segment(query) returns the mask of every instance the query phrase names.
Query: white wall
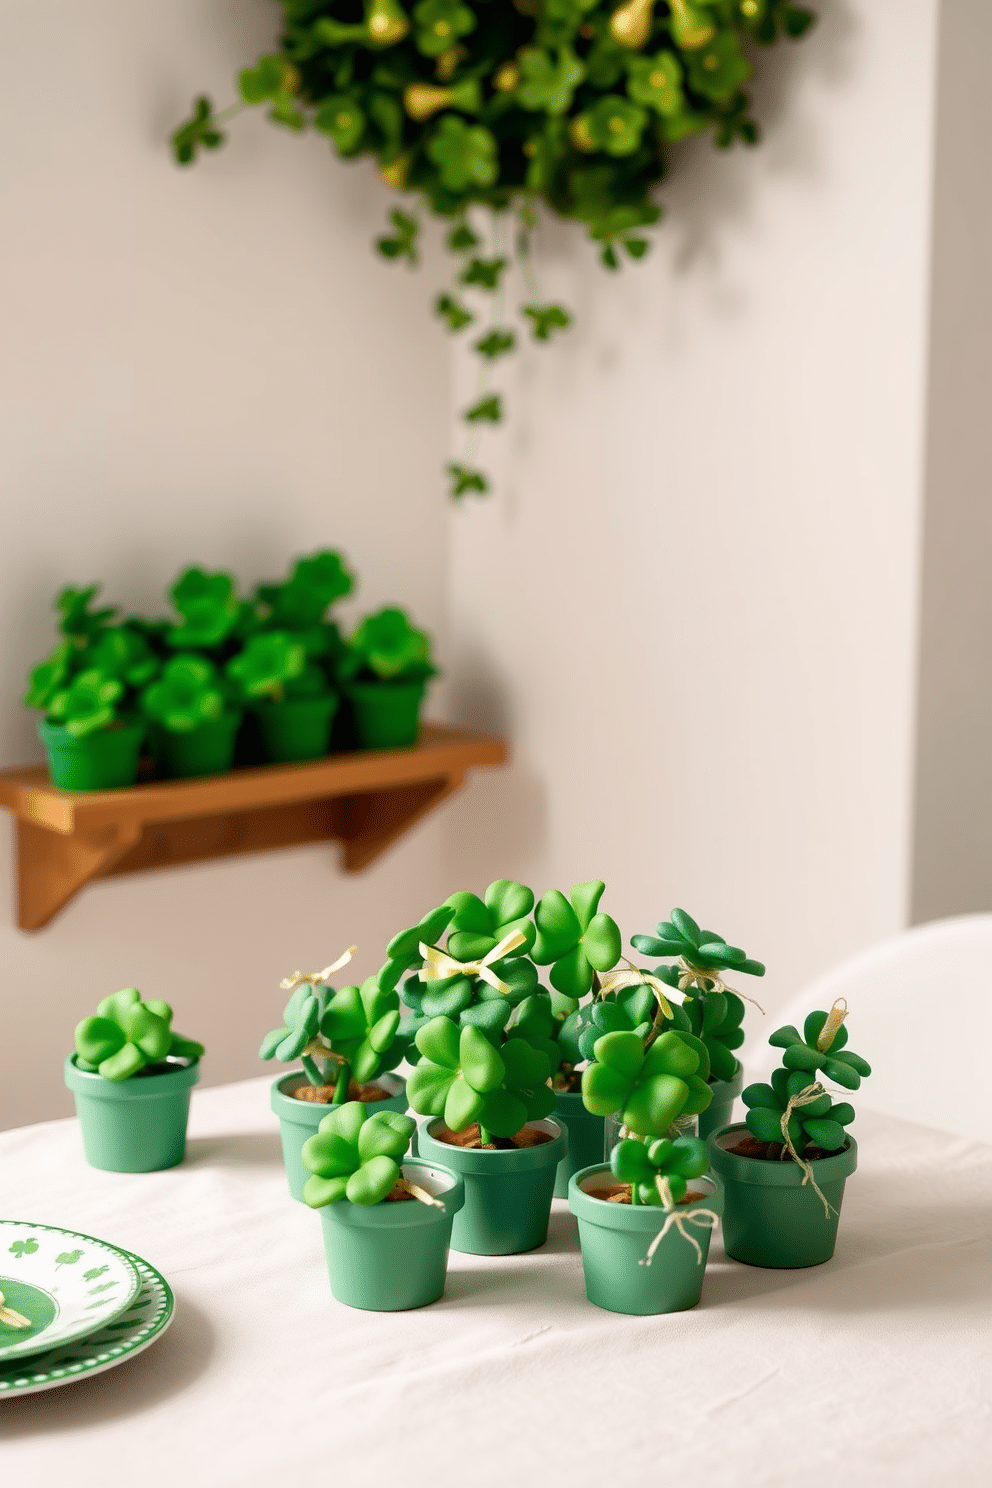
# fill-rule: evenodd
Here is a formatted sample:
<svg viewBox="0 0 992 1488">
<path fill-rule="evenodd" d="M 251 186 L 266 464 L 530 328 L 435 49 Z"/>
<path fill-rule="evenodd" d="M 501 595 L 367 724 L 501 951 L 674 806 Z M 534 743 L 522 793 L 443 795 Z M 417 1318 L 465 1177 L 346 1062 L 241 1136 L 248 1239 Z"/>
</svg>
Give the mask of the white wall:
<svg viewBox="0 0 992 1488">
<path fill-rule="evenodd" d="M 365 166 L 346 168 L 317 137 L 301 140 L 255 116 L 240 120 L 226 149 L 183 172 L 171 163 L 166 138 L 199 90 L 229 97 L 235 70 L 272 42 L 279 13 L 267 0 L 32 0 L 1 0 L 0 26 L 10 74 L 2 92 L 0 442 L 3 541 L 0 553 L 0 749 L 4 765 L 39 757 L 34 718 L 19 705 L 25 672 L 55 641 L 51 597 L 65 583 L 103 578 L 109 601 L 153 607 L 181 565 L 232 567 L 246 585 L 280 574 L 294 554 L 339 545 L 363 576 L 358 606 L 404 601 L 434 632 L 442 632 L 445 549 L 443 480 L 449 351 L 428 315 L 431 255 L 423 275 L 388 266 L 369 250 L 391 198 Z M 277 980 L 296 966 L 321 965 L 358 940 L 363 974 L 379 965 L 383 939 L 447 892 L 435 865 L 439 827 L 427 824 L 365 876 L 342 878 L 330 845 L 90 886 L 47 930 L 28 936 L 13 927 L 11 824 L 0 812 L 1 1123 L 10 1125 L 72 1110 L 60 1074 L 74 1024 L 109 990 L 132 983 L 175 1004 L 178 1027 L 209 1045 L 205 1077 L 214 1082 L 258 1071 L 256 1046 L 283 1006 Z"/>
<path fill-rule="evenodd" d="M 605 877 L 612 909 L 628 932 L 647 929 L 679 903 L 769 964 L 760 999 L 771 1008 L 837 958 L 905 924 L 908 898 L 936 0 L 836 0 L 810 39 L 763 58 L 757 109 L 768 127 L 760 150 L 722 155 L 701 144 L 663 194 L 669 210 L 650 258 L 610 280 L 575 230 L 548 228 L 541 257 L 543 289 L 576 309 L 577 328 L 554 349 L 534 348 L 507 387 L 512 430 L 488 451 L 502 476 L 495 499 L 465 505 L 451 523 L 451 631 L 462 717 L 510 728 L 518 762 L 497 784 L 498 806 L 471 796 L 444 819 L 448 847 L 473 836 L 460 877 L 482 879 L 494 867 L 544 885 Z"/>
</svg>

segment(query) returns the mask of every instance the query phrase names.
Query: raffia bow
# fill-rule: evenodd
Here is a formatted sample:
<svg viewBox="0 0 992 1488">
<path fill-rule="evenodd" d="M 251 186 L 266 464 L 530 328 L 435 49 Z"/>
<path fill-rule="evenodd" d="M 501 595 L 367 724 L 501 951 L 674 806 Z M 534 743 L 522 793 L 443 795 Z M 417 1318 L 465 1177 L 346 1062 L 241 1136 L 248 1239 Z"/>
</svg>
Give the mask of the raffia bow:
<svg viewBox="0 0 992 1488">
<path fill-rule="evenodd" d="M 789 1131 L 789 1123 L 793 1111 L 811 1104 L 827 1093 L 818 1081 L 805 1087 L 795 1095 L 790 1097 L 780 1122 L 783 1141 L 780 1159 L 784 1160 L 786 1153 L 799 1165 L 803 1172 L 802 1187 L 809 1181 L 824 1206 L 827 1219 L 834 1211 L 816 1182 L 811 1163 L 797 1152 Z"/>
<path fill-rule="evenodd" d="M 656 976 L 640 971 L 628 957 L 621 957 L 627 963 L 626 968 L 618 968 L 605 974 L 601 979 L 601 994 L 606 996 L 628 987 L 639 985 L 647 985 L 653 990 L 666 1019 L 672 1020 L 673 1013 L 662 983 Z"/>
<path fill-rule="evenodd" d="M 456 976 L 479 976 L 505 996 L 512 990 L 510 985 L 499 978 L 493 969 L 493 965 L 526 941 L 523 931 L 509 932 L 483 958 L 462 962 L 436 947 L 432 947 L 420 942 L 419 949 L 426 962 L 419 972 L 420 979 L 427 983 L 444 980 Z"/>
<path fill-rule="evenodd" d="M 0 1322 L 11 1328 L 20 1329 L 27 1329 L 33 1326 L 30 1320 L 16 1310 L 5 1305 L 4 1295 L 0 1291 Z"/>
<path fill-rule="evenodd" d="M 755 999 L 728 985 L 717 970 L 698 967 L 684 957 L 680 957 L 678 963 L 679 972 L 678 991 L 685 993 L 694 985 L 699 986 L 704 980 L 713 983 L 709 990 L 714 993 L 731 993 L 750 1003 L 764 1014 L 764 1010 Z"/>
<path fill-rule="evenodd" d="M 702 1208 L 681 1213 L 674 1202 L 668 1177 L 658 1174 L 655 1181 L 666 1211 L 666 1218 L 663 1227 L 654 1237 L 644 1258 L 639 1261 L 639 1265 L 650 1265 L 657 1249 L 672 1227 L 678 1230 L 679 1234 L 695 1248 L 697 1256 L 697 1264 L 703 1264 L 703 1252 L 698 1240 L 686 1227 L 692 1224 L 713 1231 L 719 1222 L 719 1217 L 713 1210 Z"/>
<path fill-rule="evenodd" d="M 349 963 L 357 949 L 357 945 L 352 945 L 332 964 L 317 972 L 305 972 L 298 970 L 294 972 L 292 976 L 281 981 L 280 988 L 287 991 L 292 991 L 302 984 L 318 985 L 326 983 L 332 975 Z"/>
<path fill-rule="evenodd" d="M 845 998 L 838 998 L 833 1003 L 830 1012 L 817 1040 L 816 1045 L 817 1050 L 822 1053 L 829 1051 L 837 1032 L 848 1015 L 849 1009 Z"/>
</svg>

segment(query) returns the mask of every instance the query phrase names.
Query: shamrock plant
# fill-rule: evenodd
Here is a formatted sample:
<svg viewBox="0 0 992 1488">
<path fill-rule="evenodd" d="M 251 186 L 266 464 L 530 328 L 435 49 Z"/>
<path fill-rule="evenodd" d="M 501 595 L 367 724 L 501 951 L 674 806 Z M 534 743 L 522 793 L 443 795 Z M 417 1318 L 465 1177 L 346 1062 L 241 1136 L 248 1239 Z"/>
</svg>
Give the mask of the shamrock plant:
<svg viewBox="0 0 992 1488">
<path fill-rule="evenodd" d="M 368 1114 L 363 1103 L 352 1101 L 336 1108 L 321 1120 L 316 1134 L 306 1140 L 302 1149 L 302 1161 L 310 1174 L 303 1189 L 303 1199 L 313 1209 L 345 1201 L 362 1206 L 377 1205 L 391 1196 L 407 1195 L 433 1205 L 440 1203 L 417 1185 L 403 1178 L 401 1163 L 417 1125 L 413 1118 L 391 1111 Z"/>
<path fill-rule="evenodd" d="M 574 886 L 569 900 L 559 890 L 551 890 L 542 897 L 534 912 L 537 934 L 530 952 L 537 966 L 551 965 L 549 979 L 553 987 L 568 997 L 579 999 L 592 990 L 595 976 L 614 967 L 620 956 L 622 939 L 617 923 L 608 915 L 596 912 L 605 887 L 603 881 L 593 881 Z"/>
<path fill-rule="evenodd" d="M 283 583 L 259 585 L 255 593 L 256 604 L 262 613 L 261 622 L 265 629 L 290 632 L 302 643 L 308 659 L 319 659 L 333 678 L 345 647 L 338 626 L 326 616 L 332 605 L 353 592 L 355 579 L 341 554 L 330 550 L 320 550 L 297 560 L 288 578 Z"/>
<path fill-rule="evenodd" d="M 96 1015 L 82 1019 L 75 1031 L 76 1067 L 85 1072 L 98 1074 L 109 1081 L 117 1082 L 137 1075 L 144 1069 L 170 1059 L 196 1060 L 205 1052 L 202 1044 L 183 1038 L 171 1030 L 172 1008 L 163 1001 L 143 1001 L 137 988 L 126 988 L 102 1000 L 98 1005 Z"/>
<path fill-rule="evenodd" d="M 440 1015 L 418 1030 L 415 1043 L 422 1057 L 407 1081 L 407 1095 L 412 1108 L 424 1115 L 441 1116 L 452 1131 L 459 1131 L 478 1121 L 482 1146 L 492 1145 L 495 1137 L 511 1137 L 528 1122 L 549 1115 L 555 1108 L 555 1098 L 548 1083 L 552 1069 L 547 1055 L 521 1037 L 510 1037 L 497 1048 L 484 1033 L 470 1024 L 460 1027 L 451 1019 Z"/>
<path fill-rule="evenodd" d="M 412 626 L 403 610 L 393 607 L 387 607 L 361 621 L 350 638 L 340 664 L 340 673 L 343 678 L 399 684 L 423 681 L 437 673 L 431 659 L 431 644 L 426 633 Z"/>
<path fill-rule="evenodd" d="M 82 738 L 94 733 L 108 729 L 124 722 L 120 707 L 125 697 L 126 689 L 123 682 L 96 669 L 90 669 L 78 674 L 68 686 L 53 693 L 48 701 L 47 716 L 51 722 L 64 726 L 68 734 L 75 738 Z"/>
<path fill-rule="evenodd" d="M 856 1118 L 853 1106 L 847 1102 L 835 1103 L 830 1095 L 807 1072 L 781 1067 L 772 1072 L 770 1084 L 758 1083 L 746 1087 L 742 1094 L 743 1103 L 748 1107 L 746 1122 L 749 1131 L 760 1141 L 782 1145 L 784 1157 L 786 1136 L 801 1157 L 806 1155 L 808 1148 L 815 1147 L 825 1152 L 834 1152 L 844 1147 L 846 1138 L 845 1127 Z"/>
<path fill-rule="evenodd" d="M 679 1137 L 673 1140 L 663 1137 L 647 1142 L 626 1138 L 615 1146 L 610 1155 L 610 1168 L 619 1182 L 631 1184 L 631 1204 L 670 1208 L 682 1200 L 688 1191 L 687 1179 L 698 1177 L 705 1173 L 709 1163 L 706 1143 L 697 1137 Z"/>
<path fill-rule="evenodd" d="M 170 628 L 166 637 L 168 644 L 177 650 L 212 649 L 219 647 L 232 632 L 240 617 L 241 607 L 236 595 L 233 577 L 227 572 L 207 573 L 201 569 L 193 567 L 184 571 L 169 592 L 174 605 L 181 618 L 180 623 Z"/>
<path fill-rule="evenodd" d="M 452 224 L 446 240 L 455 258 L 454 286 L 435 303 L 442 321 L 456 333 L 476 321 L 475 307 L 462 304 L 462 288 L 476 289 L 491 302 L 483 332 L 471 341 L 484 369 L 480 394 L 462 412 L 471 430 L 502 421 L 502 398 L 489 387 L 490 367 L 517 345 L 517 330 L 505 309 L 505 272 L 513 255 L 522 271 L 517 323 L 541 341 L 570 324 L 567 310 L 542 299 L 530 253 L 537 204 L 585 226 L 607 270 L 644 256 L 650 242 L 645 234 L 662 216 L 654 194 L 682 140 L 709 132 L 719 148 L 758 142 L 748 91 L 755 46 L 805 34 L 814 14 L 791 0 L 580 0 L 522 0 L 494 5 L 491 0 L 366 0 L 342 17 L 336 0 L 282 0 L 281 30 L 276 47 L 237 75 L 238 101 L 220 112 L 203 95 L 171 139 L 176 160 L 183 166 L 223 143 L 227 123 L 245 108 L 262 107 L 273 121 L 297 133 L 312 127 L 344 158 L 371 157 L 385 181 L 412 199 L 408 209 L 390 211 L 390 228 L 376 243 L 384 258 L 417 263 L 420 202 Z M 470 446 L 463 460 L 448 466 L 453 496 L 489 489 Z M 474 206 L 493 212 L 492 244 L 486 245 L 468 219 Z M 503 218 L 515 215 L 515 244 L 510 248 Z"/>
<path fill-rule="evenodd" d="M 225 692 L 215 667 L 207 658 L 194 655 L 178 655 L 166 662 L 160 677 L 141 694 L 141 709 L 152 722 L 172 733 L 187 733 L 220 718 L 225 710 Z"/>
<path fill-rule="evenodd" d="M 785 1069 L 804 1072 L 811 1077 L 820 1070 L 826 1078 L 851 1090 L 858 1089 L 862 1078 L 872 1073 L 869 1063 L 846 1047 L 848 1034 L 838 1014 L 814 1011 L 805 1020 L 802 1036 L 793 1025 L 783 1026 L 770 1035 L 769 1043 L 784 1050 L 782 1061 Z"/>
<path fill-rule="evenodd" d="M 259 1050 L 261 1059 L 277 1058 L 284 1063 L 300 1058 L 310 1084 L 315 1087 L 334 1087 L 332 1104 L 346 1103 L 352 1078 L 360 1084 L 397 1067 L 406 1053 L 409 1040 L 400 1034 L 399 997 L 392 988 L 384 989 L 376 977 L 369 978 L 360 986 L 351 985 L 335 991 L 326 980 L 350 959 L 352 948 L 340 960 L 320 973 L 297 973 L 281 985 L 292 992 L 283 1012 L 283 1025 L 267 1034 Z"/>
<path fill-rule="evenodd" d="M 602 1034 L 593 1044 L 593 1059 L 582 1074 L 582 1102 L 593 1115 L 619 1115 L 623 1126 L 640 1137 L 665 1135 L 679 1116 L 697 1114 L 706 1109 L 713 1099 L 708 1083 L 709 1061 L 705 1046 L 690 1033 L 668 1030 L 648 1044 L 637 1031 Z"/>
<path fill-rule="evenodd" d="M 308 674 L 305 646 L 291 632 L 273 631 L 251 637 L 243 650 L 226 664 L 226 673 L 239 687 L 246 700 L 281 703 L 292 695 L 293 685 L 302 681 L 305 685 L 312 679 L 312 672 Z M 327 687 L 322 678 L 317 682 L 318 690 Z"/>
</svg>

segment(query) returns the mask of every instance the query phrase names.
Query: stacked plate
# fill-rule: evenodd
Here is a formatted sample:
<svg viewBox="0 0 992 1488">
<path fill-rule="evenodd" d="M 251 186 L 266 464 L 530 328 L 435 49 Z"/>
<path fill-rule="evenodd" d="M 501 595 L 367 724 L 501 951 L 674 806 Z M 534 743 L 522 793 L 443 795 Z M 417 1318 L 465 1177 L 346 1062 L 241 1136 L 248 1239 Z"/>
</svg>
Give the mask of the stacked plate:
<svg viewBox="0 0 992 1488">
<path fill-rule="evenodd" d="M 113 1367 L 146 1348 L 164 1332 L 173 1317 L 174 1297 L 163 1277 L 140 1257 L 104 1241 L 73 1231 L 20 1221 L 0 1221 L 0 1396 L 20 1395 L 53 1388 Z"/>
</svg>

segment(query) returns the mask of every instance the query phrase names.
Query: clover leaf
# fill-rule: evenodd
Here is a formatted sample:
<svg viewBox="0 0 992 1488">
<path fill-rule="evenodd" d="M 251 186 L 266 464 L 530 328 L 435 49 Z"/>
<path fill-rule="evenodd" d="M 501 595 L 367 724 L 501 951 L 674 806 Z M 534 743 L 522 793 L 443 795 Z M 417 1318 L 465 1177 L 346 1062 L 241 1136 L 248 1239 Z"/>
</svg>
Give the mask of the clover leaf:
<svg viewBox="0 0 992 1488">
<path fill-rule="evenodd" d="M 825 1076 L 848 1089 L 855 1090 L 859 1088 L 861 1079 L 871 1074 L 871 1065 L 860 1056 L 845 1048 L 848 1036 L 846 1028 L 841 1023 L 830 1038 L 825 1049 L 820 1049 L 818 1042 L 830 1015 L 822 1011 L 813 1011 L 806 1017 L 802 1034 L 792 1025 L 783 1026 L 772 1033 L 768 1041 L 771 1046 L 784 1048 L 782 1063 L 788 1069 L 806 1072 L 811 1079 L 816 1070 L 821 1070 Z"/>
<path fill-rule="evenodd" d="M 622 1124 L 639 1135 L 663 1136 L 681 1114 L 697 1114 L 708 1107 L 713 1097 L 707 1082 L 709 1063 L 705 1047 L 689 1033 L 671 1030 L 658 1036 L 645 1051 L 644 1040 L 635 1032 L 613 1032 L 602 1035 L 593 1045 L 593 1059 L 582 1075 L 582 1103 L 594 1115 L 604 1116 L 621 1113 Z"/>
<path fill-rule="evenodd" d="M 507 264 L 507 260 L 501 257 L 486 259 L 474 257 L 459 276 L 460 283 L 493 292 L 498 289 L 501 276 Z"/>
<path fill-rule="evenodd" d="M 510 1038 L 497 1050 L 479 1029 L 470 1024 L 460 1027 L 448 1017 L 436 1017 L 418 1030 L 415 1043 L 422 1056 L 406 1082 L 410 1106 L 423 1115 L 442 1116 L 449 1129 L 459 1131 L 477 1121 L 483 1135 L 511 1137 L 528 1122 L 550 1114 L 557 1102 L 547 1082 L 551 1073 L 549 1057 L 522 1038 Z"/>
<path fill-rule="evenodd" d="M 646 110 L 639 104 L 615 94 L 608 94 L 600 99 L 580 117 L 584 124 L 584 133 L 594 148 L 614 156 L 628 156 L 637 149 L 648 118 Z"/>
<path fill-rule="evenodd" d="M 493 361 L 513 350 L 516 344 L 516 336 L 512 330 L 494 329 L 474 343 L 474 350 L 486 360 Z"/>
<path fill-rule="evenodd" d="M 610 1032 L 633 1032 L 644 1042 L 651 1030 L 657 1010 L 656 996 L 650 986 L 642 984 L 624 988 L 608 997 L 596 1000 L 576 1009 L 565 1018 L 557 1038 L 562 1058 L 574 1066 L 593 1058 L 595 1042 L 603 1035 Z M 684 1023 L 685 1031 L 690 1031 L 686 1017 Z M 678 1016 L 682 1010 L 673 1008 Z"/>
<path fill-rule="evenodd" d="M 25 706 L 31 708 L 47 708 L 54 696 L 65 688 L 72 671 L 76 649 L 69 639 L 59 644 L 47 659 L 30 671 L 28 689 L 22 700 Z"/>
<path fill-rule="evenodd" d="M 95 584 L 84 588 L 66 587 L 56 597 L 53 606 L 60 614 L 59 631 L 79 644 L 87 642 L 100 633 L 119 611 L 112 607 L 93 611 L 90 604 L 102 586 Z"/>
<path fill-rule="evenodd" d="M 537 933 L 531 953 L 536 965 L 553 965 L 549 977 L 553 987 L 570 997 L 580 998 L 592 989 L 594 973 L 609 970 L 619 960 L 622 944 L 619 928 L 611 917 L 596 910 L 606 885 L 601 881 L 592 881 L 574 886 L 569 901 L 559 890 L 551 890 L 542 897 L 534 912 Z"/>
<path fill-rule="evenodd" d="M 319 1032 L 334 1051 L 340 1054 L 349 1062 L 353 1076 L 360 1084 L 370 1080 L 378 1073 L 396 1068 L 406 1053 L 406 1043 L 397 1037 L 400 1023 L 399 998 L 395 990 L 382 988 L 376 977 L 369 977 L 360 986 L 348 986 L 333 994 L 328 1000 L 319 1020 Z"/>
<path fill-rule="evenodd" d="M 183 623 L 168 630 L 166 638 L 169 645 L 179 650 L 215 647 L 224 641 L 238 620 L 240 611 L 231 575 L 223 572 L 209 574 L 197 567 L 191 567 L 183 572 L 169 592 Z"/>
<path fill-rule="evenodd" d="M 468 493 L 485 494 L 489 489 L 489 483 L 483 472 L 457 463 L 451 463 L 445 468 L 452 481 L 450 495 L 456 499 Z"/>
<path fill-rule="evenodd" d="M 533 891 L 524 884 L 500 878 L 489 885 L 482 900 L 468 891 L 454 893 L 444 902 L 456 911 L 450 923 L 447 948 L 451 955 L 460 960 L 471 960 L 486 956 L 506 936 L 518 931 L 525 936 L 521 952 L 526 952 L 534 943 L 536 928 L 529 917 L 535 901 Z"/>
<path fill-rule="evenodd" d="M 535 341 L 548 341 L 555 331 L 567 329 L 572 324 L 572 318 L 562 306 L 554 304 L 543 306 L 535 304 L 522 307 L 522 313 L 532 322 L 532 336 Z"/>
<path fill-rule="evenodd" d="M 149 686 L 142 695 L 141 706 L 148 717 L 171 733 L 187 733 L 221 717 L 225 706 L 225 697 L 219 686 L 216 668 L 205 658 L 193 655 L 178 655 L 167 662 L 160 679 Z"/>
<path fill-rule="evenodd" d="M 477 23 L 472 9 L 460 0 L 422 0 L 413 11 L 416 28 L 416 44 L 419 51 L 425 56 L 437 58 L 454 46 L 458 39 L 474 31 Z"/>
<path fill-rule="evenodd" d="M 93 668 L 77 674 L 68 688 L 53 694 L 48 705 L 48 715 L 51 720 L 64 726 L 71 737 L 80 738 L 108 728 L 118 720 L 116 705 L 124 695 L 124 684 L 120 681 Z"/>
<path fill-rule="evenodd" d="M 419 948 L 421 943 L 432 946 L 437 944 L 456 913 L 452 906 L 444 904 L 428 912 L 418 924 L 400 932 L 392 938 L 386 949 L 386 960 L 377 977 L 380 987 L 394 989 L 405 971 L 423 964 L 423 958 Z"/>
<path fill-rule="evenodd" d="M 633 946 L 649 955 L 682 957 L 688 963 L 704 972 L 708 969 L 718 972 L 726 970 L 762 977 L 766 970 L 762 963 L 748 958 L 744 951 L 730 945 L 715 932 L 704 930 L 682 909 L 674 909 L 669 920 L 658 924 L 656 936 L 635 935 L 630 938 Z M 679 968 L 664 967 L 656 969 L 656 974 L 673 986 L 679 984 Z"/>
<path fill-rule="evenodd" d="M 728 101 L 750 77 L 752 67 L 742 55 L 736 36 L 729 31 L 717 35 L 703 47 L 688 54 L 686 61 L 689 82 L 694 90 L 717 103 Z"/>
<path fill-rule="evenodd" d="M 456 116 L 448 114 L 443 117 L 427 146 L 427 155 L 439 167 L 442 183 L 452 191 L 462 191 L 471 185 L 491 186 L 498 176 L 497 143 L 489 130 L 480 125 L 470 125 Z"/>
<path fill-rule="evenodd" d="M 87 666 L 94 668 L 109 676 L 118 677 L 131 687 L 140 688 L 152 680 L 158 673 L 160 664 L 143 635 L 128 624 L 105 629 L 86 653 Z"/>
<path fill-rule="evenodd" d="M 346 156 L 356 151 L 366 130 L 366 117 L 356 99 L 348 94 L 332 94 L 324 99 L 313 120 L 314 127 L 329 137 L 342 155 Z"/>
<path fill-rule="evenodd" d="M 467 423 L 480 423 L 487 422 L 495 424 L 501 422 L 503 417 L 502 400 L 501 396 L 497 394 L 491 394 L 482 398 L 464 412 L 462 416 Z"/>
<path fill-rule="evenodd" d="M 565 115 L 570 108 L 575 91 L 585 76 L 585 67 L 569 46 L 564 46 L 555 58 L 538 48 L 528 48 L 520 55 L 519 62 L 521 81 L 516 91 L 523 109 L 555 115 Z"/>
<path fill-rule="evenodd" d="M 651 57 L 636 57 L 631 59 L 628 69 L 627 91 L 631 99 L 664 117 L 669 117 L 678 113 L 684 104 L 681 86 L 682 70 L 676 57 L 670 51 L 662 51 Z"/>
<path fill-rule="evenodd" d="M 267 698 L 276 702 L 283 701 L 289 683 L 302 675 L 306 666 L 305 647 L 298 637 L 286 631 L 274 631 L 251 637 L 242 652 L 227 663 L 226 671 L 237 683 L 246 698 Z"/>
<path fill-rule="evenodd" d="M 316 1133 L 302 1145 L 302 1161 L 310 1173 L 303 1190 L 303 1199 L 310 1207 L 319 1208 L 345 1199 L 357 1205 L 370 1206 L 382 1202 L 402 1178 L 401 1162 L 417 1124 L 411 1117 L 390 1111 L 367 1114 L 365 1106 L 356 1100 L 337 1107 L 321 1120 Z"/>
<path fill-rule="evenodd" d="M 268 55 L 262 57 L 255 67 L 242 70 L 238 76 L 239 89 L 246 104 L 253 105 L 269 102 L 273 105 L 269 112 L 270 119 L 297 131 L 304 130 L 306 121 L 293 101 L 293 96 L 299 89 L 300 77 L 295 67 L 280 55 Z"/>
<path fill-rule="evenodd" d="M 747 1129 L 761 1141 L 783 1144 L 782 1122 L 791 1097 L 799 1096 L 814 1083 L 812 1073 L 780 1067 L 772 1072 L 770 1084 L 757 1083 L 746 1087 L 742 1093 L 742 1100 L 749 1109 L 746 1118 Z M 796 1151 L 803 1156 L 809 1144 L 828 1152 L 834 1152 L 844 1147 L 846 1139 L 845 1127 L 855 1118 L 855 1110 L 848 1102 L 834 1103 L 826 1091 L 820 1096 L 801 1106 L 793 1106 L 787 1128 L 789 1136 Z"/>
<path fill-rule="evenodd" d="M 136 1074 L 147 1065 L 172 1057 L 194 1059 L 204 1054 L 203 1046 L 171 1031 L 172 1008 L 162 1001 L 144 1002 L 137 988 L 126 988 L 102 1000 L 98 1005 L 96 1015 L 83 1019 L 75 1029 L 76 1064 L 82 1071 L 99 1073 L 101 1077 L 113 1082 L 124 1080 Z"/>
<path fill-rule="evenodd" d="M 305 636 L 308 654 L 326 649 L 326 636 L 318 644 L 309 633 L 322 626 L 327 611 L 332 604 L 350 594 L 355 586 L 355 578 L 340 553 L 330 550 L 321 550 L 297 560 L 288 579 L 283 584 L 259 585 L 256 596 L 268 609 L 268 623 L 272 628 L 289 630 Z"/>
<path fill-rule="evenodd" d="M 457 332 L 472 322 L 476 317 L 457 300 L 448 294 L 441 294 L 435 302 L 436 313 L 446 321 L 451 332 Z"/>
<path fill-rule="evenodd" d="M 418 261 L 417 243 L 419 232 L 419 222 L 400 210 L 395 209 L 389 214 L 394 230 L 393 234 L 376 239 L 376 248 L 382 256 L 391 259 L 405 257 L 411 265 L 416 265 Z"/>
<path fill-rule="evenodd" d="M 193 163 L 199 149 L 216 149 L 224 142 L 226 137 L 218 125 L 210 99 L 205 96 L 200 96 L 195 100 L 192 116 L 175 130 L 170 140 L 176 162 L 183 165 Z"/>
<path fill-rule="evenodd" d="M 657 1179 L 665 1178 L 671 1198 L 676 1204 L 686 1196 L 688 1179 L 700 1176 L 707 1170 L 709 1160 L 706 1143 L 696 1137 L 679 1137 L 673 1140 L 662 1137 L 647 1143 L 631 1138 L 625 1139 L 615 1145 L 610 1155 L 610 1167 L 618 1181 L 631 1184 L 631 1203 L 666 1208 L 666 1196 Z"/>
<path fill-rule="evenodd" d="M 405 612 L 397 607 L 387 607 L 362 620 L 348 641 L 347 653 L 342 662 L 342 675 L 366 674 L 380 681 L 410 681 L 423 680 L 436 673 L 431 658 L 430 640 L 426 633 L 412 626 Z"/>
</svg>

